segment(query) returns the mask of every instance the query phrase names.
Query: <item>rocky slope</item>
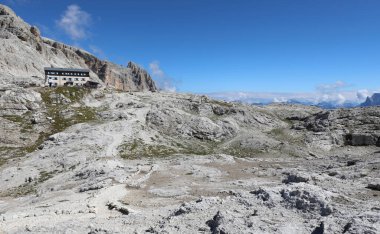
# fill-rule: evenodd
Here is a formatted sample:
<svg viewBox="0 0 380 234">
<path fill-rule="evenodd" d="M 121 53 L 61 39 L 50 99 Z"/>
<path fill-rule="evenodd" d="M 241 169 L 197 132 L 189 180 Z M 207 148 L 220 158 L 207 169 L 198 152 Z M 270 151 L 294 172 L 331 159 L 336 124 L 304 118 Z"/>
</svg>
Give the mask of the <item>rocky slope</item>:
<svg viewBox="0 0 380 234">
<path fill-rule="evenodd" d="M 4 84 L 14 83 L 27 85 L 30 84 L 39 84 L 44 82 L 44 78 L 43 67 L 59 67 L 88 68 L 91 70 L 91 79 L 103 82 L 104 84 L 120 90 L 131 91 L 156 91 L 157 89 L 154 82 L 148 73 L 135 64 L 131 62 L 125 67 L 106 61 L 101 60 L 86 51 L 45 38 L 41 37 L 40 32 L 37 27 L 31 26 L 25 22 L 19 17 L 9 8 L 0 4 L 0 74 L 1 72 L 0 82 Z"/>
<path fill-rule="evenodd" d="M 345 140 L 350 131 L 375 137 L 380 116 L 378 108 L 362 108 L 327 111 L 318 108 L 298 105 L 271 105 L 263 107 L 217 101 L 203 96 L 168 93 L 118 93 L 111 90 L 95 90 L 24 88 L 9 85 L 1 95 L 0 120 L 6 131 L 1 141 L 0 194 L 0 230 L 9 233 L 55 233 L 62 232 L 85 233 L 195 233 L 378 233 L 380 229 L 379 152 L 376 143 L 358 144 Z"/>
<path fill-rule="evenodd" d="M 380 93 L 374 93 L 371 97 L 367 97 L 366 101 L 360 105 L 363 107 L 374 106 L 380 106 Z"/>
</svg>

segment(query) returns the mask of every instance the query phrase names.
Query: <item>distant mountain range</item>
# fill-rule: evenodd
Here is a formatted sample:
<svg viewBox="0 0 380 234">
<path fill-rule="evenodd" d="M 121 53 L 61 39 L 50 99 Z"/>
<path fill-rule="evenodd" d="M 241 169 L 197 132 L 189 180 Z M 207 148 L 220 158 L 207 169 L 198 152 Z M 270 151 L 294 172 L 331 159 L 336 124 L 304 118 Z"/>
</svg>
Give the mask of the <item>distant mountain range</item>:
<svg viewBox="0 0 380 234">
<path fill-rule="evenodd" d="M 342 103 L 337 101 L 327 101 L 316 103 L 311 101 L 295 99 L 290 99 L 287 101 L 282 103 L 295 104 L 297 104 L 309 106 L 316 106 L 325 109 L 349 108 L 359 107 L 380 106 L 380 93 L 374 93 L 371 97 L 367 97 L 366 101 L 362 103 L 357 102 L 353 101 L 347 101 Z M 245 102 L 250 103 L 254 105 L 267 105 L 275 102 L 268 100 L 251 99 L 253 100 L 245 99 L 247 100 L 241 100 L 238 102 Z"/>
<path fill-rule="evenodd" d="M 324 109 L 329 109 L 344 108 L 363 107 L 376 106 L 380 106 L 380 93 L 374 93 L 371 97 L 367 97 L 366 101 L 360 104 L 355 102 L 346 102 L 342 103 L 334 102 L 321 102 L 316 104 L 311 102 L 305 101 L 294 100 L 290 100 L 286 103 L 296 104 L 299 104 L 312 106 L 316 106 L 320 107 Z"/>
<path fill-rule="evenodd" d="M 316 103 L 308 101 L 290 100 L 286 102 L 292 104 L 299 104 L 309 106 L 316 106 L 325 109 L 329 109 L 346 108 L 350 108 L 360 106 L 360 103 L 354 102 L 345 102 L 341 103 L 333 101 L 328 101 Z"/>
<path fill-rule="evenodd" d="M 256 105 L 262 106 L 271 104 L 275 103 L 292 104 L 296 104 L 308 106 L 314 106 L 326 109 L 351 108 L 357 107 L 376 106 L 380 106 L 380 93 L 374 93 L 373 96 L 369 97 L 365 100 L 364 97 L 356 98 L 352 95 L 343 102 L 338 98 L 333 98 L 337 95 L 333 94 L 329 94 L 331 98 L 327 98 L 322 101 L 315 101 L 321 98 L 320 94 L 316 93 L 315 97 L 310 93 L 303 94 L 279 93 L 270 93 L 261 92 L 263 93 L 247 92 L 222 92 L 218 93 L 213 93 L 205 94 L 213 98 L 226 101 Z"/>
<path fill-rule="evenodd" d="M 342 103 L 331 101 L 325 101 L 323 102 L 315 103 L 308 101 L 290 100 L 286 103 L 294 104 L 298 104 L 312 106 L 316 106 L 324 109 L 328 109 L 347 108 L 351 108 L 355 107 L 360 106 L 360 104 L 356 102 L 346 102 Z"/>
</svg>

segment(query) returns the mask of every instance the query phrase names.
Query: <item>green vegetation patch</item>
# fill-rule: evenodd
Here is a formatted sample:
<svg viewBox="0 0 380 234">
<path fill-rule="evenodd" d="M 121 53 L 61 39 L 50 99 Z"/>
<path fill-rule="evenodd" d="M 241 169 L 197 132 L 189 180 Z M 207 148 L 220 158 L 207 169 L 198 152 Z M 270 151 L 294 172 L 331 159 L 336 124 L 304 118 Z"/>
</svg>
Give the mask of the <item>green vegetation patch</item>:
<svg viewBox="0 0 380 234">
<path fill-rule="evenodd" d="M 144 143 L 142 139 L 134 139 L 133 141 L 123 144 L 118 148 L 121 157 L 127 159 L 133 159 L 145 157 L 165 157 L 170 156 L 176 154 L 199 155 L 206 155 L 214 153 L 217 143 L 211 142 L 206 142 L 188 141 L 185 143 L 179 143 L 172 139 L 168 141 L 173 143 L 171 145 L 157 144 L 148 144 Z"/>
<path fill-rule="evenodd" d="M 30 153 L 35 151 L 44 141 L 48 135 L 49 134 L 41 133 L 40 134 L 37 140 L 38 141 L 33 142 L 35 143 L 24 148 L 24 150 L 26 153 Z"/>
<path fill-rule="evenodd" d="M 0 147 L 0 167 L 8 162 L 8 160 L 21 157 L 25 155 L 25 149 L 23 148 L 5 147 Z"/>
<path fill-rule="evenodd" d="M 34 183 L 25 183 L 15 188 L 11 188 L 5 191 L 0 193 L 0 197 L 18 197 L 25 196 L 31 194 L 36 194 L 37 192 L 36 188 Z"/>
<path fill-rule="evenodd" d="M 218 144 L 218 143 L 210 141 L 196 141 L 192 140 L 194 141 L 186 141 L 188 142 L 182 144 L 177 142 L 178 143 L 175 143 L 178 148 L 178 153 L 184 154 L 195 155 L 207 155 L 215 153 L 215 149 L 217 148 Z"/>
<path fill-rule="evenodd" d="M 49 115 L 52 119 L 53 120 L 51 124 L 52 130 L 52 134 L 63 131 L 65 129 L 75 124 L 87 122 L 91 121 L 96 119 L 96 114 L 94 109 L 89 107 L 78 107 L 74 108 L 66 106 L 58 106 L 60 105 L 48 108 Z M 61 111 L 69 109 L 70 108 L 73 113 L 69 117 L 65 117 L 63 113 Z"/>
<path fill-rule="evenodd" d="M 303 144 L 302 138 L 300 137 L 296 137 L 288 133 L 288 129 L 284 128 L 275 128 L 277 129 L 272 129 L 269 133 L 272 137 L 280 141 L 296 144 Z"/>
<path fill-rule="evenodd" d="M 227 154 L 232 156 L 244 158 L 245 157 L 251 157 L 256 156 L 259 154 L 263 153 L 263 151 L 258 149 L 253 148 L 241 147 L 239 143 L 235 143 L 221 150 L 220 149 L 221 153 Z"/>
<path fill-rule="evenodd" d="M 217 142 L 203 141 L 189 140 L 185 141 L 181 141 L 173 139 L 167 141 L 171 142 L 171 145 L 157 144 L 150 144 L 144 143 L 142 139 L 134 139 L 133 141 L 120 145 L 118 149 L 120 156 L 125 159 L 136 159 L 146 157 L 166 157 L 177 154 L 192 155 L 208 155 L 217 153 L 221 153 L 243 158 L 244 157 L 254 157 L 259 156 L 265 152 L 259 149 L 241 147 L 239 143 L 236 143 L 223 147 L 222 146 L 223 143 Z"/>
<path fill-rule="evenodd" d="M 50 172 L 42 171 L 40 173 L 38 179 L 38 183 L 42 183 L 48 180 L 54 176 L 56 173 L 57 175 L 58 170 L 55 170 Z"/>
<path fill-rule="evenodd" d="M 55 99 L 50 96 L 53 94 L 61 94 L 70 99 L 71 102 L 80 102 L 86 94 L 87 95 L 91 90 L 82 88 L 72 87 L 56 87 L 58 88 L 41 89 L 40 91 L 42 99 L 46 106 L 47 112 L 47 116 L 52 118 L 49 131 L 45 132 L 41 132 L 39 137 L 37 141 L 32 145 L 25 148 L 25 151 L 28 153 L 35 151 L 44 141 L 47 137 L 51 135 L 56 133 L 61 132 L 67 128 L 75 124 L 87 122 L 92 121 L 96 119 L 96 113 L 95 109 L 87 106 L 73 107 L 70 106 L 71 103 L 61 103 L 57 104 Z M 70 111 L 70 113 L 65 116 L 66 111 Z"/>
<path fill-rule="evenodd" d="M 34 143 L 25 147 L 18 148 L 2 147 L 0 149 L 0 166 L 4 165 L 9 159 L 23 156 L 28 153 L 34 152 L 45 141 L 48 136 L 62 131 L 75 124 L 96 120 L 96 109 L 82 105 L 78 107 L 71 107 L 72 103 L 79 103 L 85 96 L 91 92 L 91 90 L 82 88 L 72 87 L 58 87 L 56 88 L 40 88 L 36 90 L 41 94 L 41 96 L 46 108 L 46 116 L 52 118 L 50 123 L 49 123 L 47 131 L 39 132 L 39 137 Z M 20 132 L 24 134 L 33 133 L 34 127 L 39 124 L 33 125 L 31 119 L 33 113 L 29 111 L 22 115 L 6 115 L 1 117 L 18 124 L 21 128 Z M 58 104 L 54 102 L 58 101 L 52 96 L 55 94 L 61 94 L 70 100 L 71 103 L 60 103 Z M 66 114 L 69 110 L 70 114 L 66 116 Z"/>
<path fill-rule="evenodd" d="M 13 122 L 21 127 L 21 133 L 25 133 L 30 132 L 33 128 L 30 118 L 31 118 L 31 116 L 30 112 L 28 112 L 22 115 L 6 115 L 1 117 L 3 118 Z"/>
<path fill-rule="evenodd" d="M 162 157 L 171 155 L 177 153 L 177 151 L 171 147 L 164 145 L 150 145 L 146 144 L 140 139 L 134 139 L 132 142 L 124 144 L 120 146 L 119 147 L 120 156 L 123 158 L 128 159 L 134 159 L 142 157 Z"/>
<path fill-rule="evenodd" d="M 9 159 L 3 156 L 0 156 L 0 167 L 5 164 L 8 160 Z"/>
<path fill-rule="evenodd" d="M 208 101 L 208 103 L 221 106 L 226 107 L 233 107 L 233 104 L 232 103 L 216 100 L 212 99 Z"/>
<path fill-rule="evenodd" d="M 84 97 L 92 91 L 89 89 L 82 88 L 76 87 L 56 87 L 58 88 L 53 88 L 45 89 L 40 92 L 43 100 L 45 104 L 50 105 L 48 104 L 53 104 L 55 100 L 50 98 L 51 94 L 59 94 L 63 95 L 67 98 L 72 102 L 80 102 L 83 98 Z"/>
<path fill-rule="evenodd" d="M 9 189 L 0 193 L 0 197 L 19 197 L 28 195 L 33 194 L 37 194 L 37 191 L 36 186 L 40 183 L 42 183 L 48 180 L 58 173 L 58 169 L 53 171 L 48 172 L 44 171 L 41 171 L 38 178 L 25 183 L 17 187 Z"/>
<path fill-rule="evenodd" d="M 15 123 L 23 123 L 24 121 L 23 117 L 22 117 L 18 115 L 4 115 L 6 116 L 2 116 L 2 118 L 6 119 Z"/>
</svg>

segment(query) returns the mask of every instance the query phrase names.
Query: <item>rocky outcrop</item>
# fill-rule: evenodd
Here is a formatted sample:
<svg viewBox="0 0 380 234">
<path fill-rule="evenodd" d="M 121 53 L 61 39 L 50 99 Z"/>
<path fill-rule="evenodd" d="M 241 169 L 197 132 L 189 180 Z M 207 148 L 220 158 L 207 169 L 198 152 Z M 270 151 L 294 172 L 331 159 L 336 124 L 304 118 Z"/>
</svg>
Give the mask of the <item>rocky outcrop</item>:
<svg viewBox="0 0 380 234">
<path fill-rule="evenodd" d="M 324 111 L 317 113 L 303 119 L 294 120 L 292 128 L 298 130 L 307 130 L 307 134 L 310 144 L 314 144 L 316 140 L 320 139 L 322 137 L 326 139 L 333 146 L 351 145 L 354 146 L 380 146 L 380 109 L 375 107 L 369 108 L 361 108 L 343 109 Z"/>
<path fill-rule="evenodd" d="M 360 105 L 363 107 L 374 106 L 380 106 L 380 93 L 375 93 L 371 96 L 373 97 L 367 97 L 366 101 Z"/>
<path fill-rule="evenodd" d="M 373 145 L 380 146 L 380 135 L 377 131 L 376 133 L 350 133 L 345 135 L 345 142 L 347 145 L 358 146 L 368 146 Z"/>
<path fill-rule="evenodd" d="M 304 184 L 299 185 L 292 185 L 285 189 L 281 191 L 281 195 L 284 200 L 285 206 L 291 208 L 295 208 L 303 212 L 313 213 L 314 212 L 318 213 L 322 216 L 326 216 L 330 215 L 333 211 L 332 207 L 329 204 L 329 195 L 318 187 L 310 185 Z"/>
<path fill-rule="evenodd" d="M 90 54 L 84 51 L 80 50 L 76 50 L 75 52 L 78 56 L 82 58 L 91 71 L 98 75 L 99 79 L 103 81 L 107 86 L 111 86 L 119 90 L 132 91 L 147 90 L 152 91 L 156 91 L 157 89 L 153 80 L 149 74 L 145 70 L 141 68 L 133 62 L 128 63 L 127 67 L 111 63 L 111 62 L 101 60 Z"/>
<path fill-rule="evenodd" d="M 60 67 L 87 68 L 91 70 L 90 76 L 94 80 L 103 83 L 107 86 L 120 90 L 131 91 L 156 91 L 157 89 L 154 82 L 148 73 L 137 65 L 131 62 L 126 67 L 102 60 L 91 54 L 83 50 L 54 41 L 50 39 L 41 37 L 39 29 L 26 23 L 19 17 L 8 7 L 0 4 L 0 55 L 0 68 L 1 78 L 0 83 L 26 83 L 33 78 L 36 83 L 44 83 L 43 67 Z"/>
<path fill-rule="evenodd" d="M 203 140 L 218 141 L 224 139 L 229 138 L 236 134 L 237 129 L 236 125 L 232 122 L 226 121 L 219 121 L 215 123 L 208 118 L 191 115 L 184 112 L 177 111 L 172 109 L 153 109 L 148 112 L 146 117 L 146 121 L 149 127 L 154 128 L 163 133 L 172 135 L 176 137 L 194 138 Z"/>
<path fill-rule="evenodd" d="M 42 113 L 43 107 L 42 99 L 40 93 L 27 89 L 12 85 L 0 87 L 0 125 L 2 126 L 0 140 L 0 149 L 7 147 L 13 147 L 11 148 L 21 147 L 33 144 L 39 138 L 39 132 L 44 130 L 45 123 L 41 123 L 47 118 L 44 118 L 44 113 Z M 30 132 L 30 131 L 38 121 L 39 125 L 35 127 L 35 131 Z"/>
</svg>

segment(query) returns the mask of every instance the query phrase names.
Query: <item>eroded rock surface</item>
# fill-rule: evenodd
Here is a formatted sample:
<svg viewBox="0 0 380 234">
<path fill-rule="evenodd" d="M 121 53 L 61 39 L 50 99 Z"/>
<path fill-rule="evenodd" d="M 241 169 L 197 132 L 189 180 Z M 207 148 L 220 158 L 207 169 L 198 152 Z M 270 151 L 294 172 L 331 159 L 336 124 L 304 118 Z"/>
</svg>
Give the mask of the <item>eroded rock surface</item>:
<svg viewBox="0 0 380 234">
<path fill-rule="evenodd" d="M 307 126 L 320 111 L 307 109 L 301 112 L 302 106 L 278 106 L 261 107 L 216 101 L 203 96 L 170 93 L 120 93 L 109 90 L 95 90 L 83 92 L 77 90 L 28 88 L 21 91 L 14 90 L 1 99 L 5 103 L 13 102 L 21 106 L 30 101 L 36 107 L 10 109 L 4 105 L 0 113 L 10 112 L 23 119 L 5 118 L 7 129 L 28 129 L 28 137 L 32 134 L 51 133 L 43 136 L 42 141 L 28 152 L 21 150 L 27 147 L 10 137 L 7 143 L 15 148 L 1 150 L 4 160 L 1 167 L 0 194 L 2 198 L 0 205 L 0 230 L 10 233 L 34 232 L 123 233 L 127 232 L 188 233 L 317 233 L 322 230 L 327 233 L 375 233 L 379 231 L 379 198 L 378 183 L 380 163 L 378 147 L 374 145 L 362 146 L 331 144 L 329 148 L 321 148 L 319 142 L 312 141 L 307 137 L 316 132 L 305 128 L 294 128 L 295 124 Z M 346 111 L 347 119 L 361 118 L 356 112 L 376 118 L 377 109 L 351 109 Z M 330 137 L 335 130 L 331 125 L 343 119 L 328 118 L 328 130 L 319 131 L 320 136 Z M 293 113 L 288 120 L 290 108 L 296 108 L 301 116 L 297 119 Z M 372 124 L 361 125 L 368 130 L 372 130 Z M 34 121 L 24 122 L 28 116 L 33 117 Z M 350 124 L 358 130 L 360 125 Z M 20 94 L 13 97 L 12 92 Z"/>
</svg>

